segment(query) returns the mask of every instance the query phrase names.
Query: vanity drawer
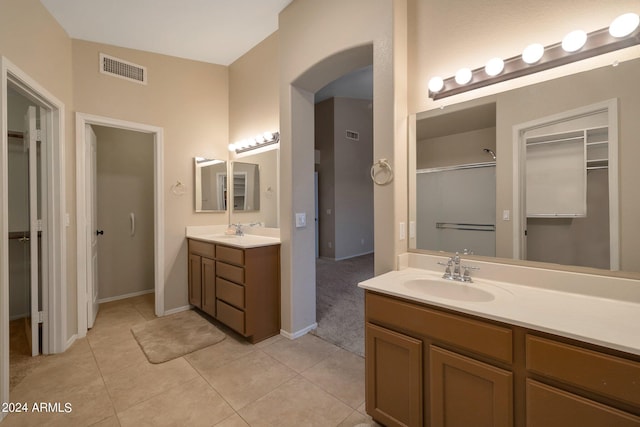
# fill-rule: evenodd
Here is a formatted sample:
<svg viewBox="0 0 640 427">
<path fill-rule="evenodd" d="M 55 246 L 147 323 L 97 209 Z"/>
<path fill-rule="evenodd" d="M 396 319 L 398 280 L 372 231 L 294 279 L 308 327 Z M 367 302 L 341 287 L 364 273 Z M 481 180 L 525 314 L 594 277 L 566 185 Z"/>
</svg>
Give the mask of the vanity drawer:
<svg viewBox="0 0 640 427">
<path fill-rule="evenodd" d="M 534 373 L 572 385 L 640 407 L 640 363 L 610 355 L 550 340 L 532 335 L 526 335 L 526 366 L 528 371 Z"/>
<path fill-rule="evenodd" d="M 244 250 L 242 249 L 230 247 L 229 246 L 217 245 L 216 248 L 216 257 L 218 260 L 241 266 L 244 265 Z"/>
<path fill-rule="evenodd" d="M 216 297 L 236 307 L 241 308 L 245 307 L 244 300 L 245 302 L 245 291 L 244 286 L 238 285 L 221 278 L 217 276 L 216 281 Z"/>
<path fill-rule="evenodd" d="M 233 307 L 218 299 L 216 302 L 216 307 L 217 319 L 231 328 L 240 333 L 244 335 L 245 333 L 245 316 L 244 312 Z"/>
<path fill-rule="evenodd" d="M 430 337 L 438 341 L 449 343 L 468 350 L 511 364 L 513 360 L 513 343 L 512 330 L 506 327 L 502 327 L 494 324 L 435 310 L 409 302 L 366 291 L 366 320 L 383 326 L 399 328 L 415 334 Z"/>
<path fill-rule="evenodd" d="M 532 380 L 526 379 L 526 423 L 527 427 L 605 426 L 628 427 L 638 427 L 640 423 L 640 417 L 616 409 L 553 387 Z"/>
<path fill-rule="evenodd" d="M 195 254 L 211 259 L 215 259 L 215 245 L 211 243 L 204 242 L 188 239 L 188 249 L 189 253 Z"/>
<path fill-rule="evenodd" d="M 223 278 L 227 279 L 240 284 L 244 284 L 244 268 L 218 261 L 216 263 L 216 275 Z"/>
</svg>

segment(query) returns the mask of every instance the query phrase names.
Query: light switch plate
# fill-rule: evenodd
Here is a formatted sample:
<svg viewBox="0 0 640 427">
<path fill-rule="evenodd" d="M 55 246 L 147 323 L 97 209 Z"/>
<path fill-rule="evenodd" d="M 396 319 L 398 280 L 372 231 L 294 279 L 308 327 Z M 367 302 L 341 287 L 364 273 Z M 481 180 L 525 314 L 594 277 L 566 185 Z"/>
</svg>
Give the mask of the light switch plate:
<svg viewBox="0 0 640 427">
<path fill-rule="evenodd" d="M 296 212 L 295 217 L 296 228 L 301 228 L 306 226 L 306 213 L 297 213 Z"/>
</svg>

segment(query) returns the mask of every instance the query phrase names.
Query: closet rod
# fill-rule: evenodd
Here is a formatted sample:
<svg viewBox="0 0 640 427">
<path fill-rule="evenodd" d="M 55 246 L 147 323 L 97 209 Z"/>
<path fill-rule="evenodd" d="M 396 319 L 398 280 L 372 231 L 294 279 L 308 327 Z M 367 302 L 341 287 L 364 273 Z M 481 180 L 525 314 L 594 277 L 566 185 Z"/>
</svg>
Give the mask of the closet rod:
<svg viewBox="0 0 640 427">
<path fill-rule="evenodd" d="M 561 139 L 549 140 L 540 141 L 526 142 L 526 146 L 530 146 L 546 144 L 555 143 L 567 142 L 576 141 L 583 141 L 585 137 L 582 136 L 578 137 L 573 137 Z"/>
</svg>

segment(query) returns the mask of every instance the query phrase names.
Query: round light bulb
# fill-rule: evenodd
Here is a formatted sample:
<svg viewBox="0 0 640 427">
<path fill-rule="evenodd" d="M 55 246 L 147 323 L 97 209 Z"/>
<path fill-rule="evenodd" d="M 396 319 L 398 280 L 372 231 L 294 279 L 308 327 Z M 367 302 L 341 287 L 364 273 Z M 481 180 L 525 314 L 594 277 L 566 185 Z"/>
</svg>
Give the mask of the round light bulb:
<svg viewBox="0 0 640 427">
<path fill-rule="evenodd" d="M 441 91 L 444 87 L 444 82 L 442 78 L 438 76 L 434 76 L 436 77 L 431 78 L 428 83 L 428 88 L 431 92 L 436 93 Z"/>
<path fill-rule="evenodd" d="M 497 58 L 493 58 L 488 61 L 485 67 L 485 71 L 488 75 L 492 77 L 497 75 L 501 73 L 503 71 L 504 67 L 504 61 L 500 58 L 495 57 Z"/>
<path fill-rule="evenodd" d="M 539 61 L 542 57 L 544 53 L 544 48 L 540 43 L 529 44 L 523 51 L 522 56 L 523 61 L 528 64 L 533 64 Z"/>
<path fill-rule="evenodd" d="M 472 78 L 472 71 L 468 68 L 462 68 L 456 72 L 455 79 L 456 82 L 460 85 L 464 85 L 470 82 Z"/>
<path fill-rule="evenodd" d="M 618 38 L 625 37 L 629 35 L 635 31 L 638 27 L 640 23 L 640 18 L 638 14 L 632 13 L 627 13 L 617 17 L 612 23 L 609 28 L 609 33 L 614 37 Z"/>
<path fill-rule="evenodd" d="M 231 151 L 235 151 L 236 147 L 236 144 L 232 143 L 228 145 L 228 150 Z"/>
<path fill-rule="evenodd" d="M 562 48 L 567 52 L 573 52 L 577 51 L 583 47 L 587 39 L 587 35 L 584 31 L 580 30 L 576 30 L 571 32 L 564 37 L 562 41 Z"/>
</svg>

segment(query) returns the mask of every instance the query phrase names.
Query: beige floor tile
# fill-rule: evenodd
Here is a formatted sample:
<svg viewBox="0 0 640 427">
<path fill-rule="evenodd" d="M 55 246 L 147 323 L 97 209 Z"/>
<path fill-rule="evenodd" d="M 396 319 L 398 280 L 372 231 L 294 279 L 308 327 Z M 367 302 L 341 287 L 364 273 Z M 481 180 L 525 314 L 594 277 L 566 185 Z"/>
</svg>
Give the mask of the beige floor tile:
<svg viewBox="0 0 640 427">
<path fill-rule="evenodd" d="M 65 353 L 57 355 L 46 356 L 40 364 L 12 390 L 11 397 L 13 401 L 44 401 L 48 398 L 56 398 L 64 390 L 89 383 L 97 379 L 101 380 L 101 375 L 92 353 L 85 350 L 86 343 L 79 342 Z"/>
<path fill-rule="evenodd" d="M 236 413 L 235 412 L 232 416 L 215 425 L 215 427 L 248 427 L 249 425 Z"/>
<path fill-rule="evenodd" d="M 218 393 L 214 391 L 204 379 L 198 377 L 188 382 L 183 383 L 132 407 L 118 414 L 121 426 L 125 427 L 150 426 L 188 426 L 192 427 L 205 426 L 211 426 L 225 419 L 234 414 L 233 410 Z"/>
<path fill-rule="evenodd" d="M 202 374 L 217 368 L 240 358 L 257 350 L 257 347 L 243 340 L 233 336 L 227 335 L 224 340 L 214 345 L 206 347 L 202 349 L 186 355 L 185 359 Z"/>
<path fill-rule="evenodd" d="M 303 376 L 354 409 L 358 409 L 365 401 L 365 369 L 364 358 L 342 349 L 340 349 L 321 362 L 310 368 L 302 373 Z"/>
<path fill-rule="evenodd" d="M 117 417 L 117 416 L 113 415 L 100 421 L 96 423 L 91 425 L 90 427 L 119 427 L 121 426 Z"/>
<path fill-rule="evenodd" d="M 281 340 L 285 340 L 288 338 L 286 338 L 281 335 L 276 335 L 274 336 L 266 339 L 256 344 L 255 344 L 258 348 L 262 348 L 268 346 L 277 342 Z"/>
<path fill-rule="evenodd" d="M 293 371 L 261 351 L 257 350 L 250 354 L 217 368 L 201 373 L 205 378 L 225 399 L 236 410 L 241 408 L 265 395 L 297 374 Z"/>
<path fill-rule="evenodd" d="M 382 427 L 381 425 L 375 422 L 372 418 L 367 415 L 363 414 L 358 411 L 354 411 L 351 415 L 341 423 L 337 427 L 364 427 L 368 426 L 373 427 Z"/>
<path fill-rule="evenodd" d="M 310 334 L 308 334 L 294 340 L 283 339 L 263 348 L 262 350 L 287 366 L 299 372 L 301 372 L 311 367 L 325 359 L 339 350 L 338 347 Z"/>
<path fill-rule="evenodd" d="M 96 379 L 82 384 L 61 387 L 55 392 L 43 392 L 40 397 L 33 393 L 31 398 L 25 400 L 31 410 L 34 404 L 51 404 L 41 411 L 22 414 L 12 414 L 3 422 L 2 426 L 22 426 L 26 427 L 33 426 L 87 426 L 114 415 L 114 410 L 101 377 Z"/>
<path fill-rule="evenodd" d="M 338 400 L 304 378 L 297 376 L 257 401 L 250 404 L 239 411 L 240 416 L 252 426 L 276 426 L 280 427 L 293 426 L 336 426 L 352 414 L 353 410 Z"/>
<path fill-rule="evenodd" d="M 146 363 L 147 359 L 142 350 L 130 331 L 126 331 L 110 335 L 106 338 L 97 340 L 90 339 L 90 343 L 95 359 L 102 374 L 104 375 L 112 373 L 140 363 Z"/>
<path fill-rule="evenodd" d="M 138 364 L 103 376 L 106 385 L 116 410 L 119 413 L 134 405 L 170 389 L 175 386 L 193 379 L 199 375 L 182 357 L 168 362 L 154 365 L 149 363 Z"/>
</svg>

